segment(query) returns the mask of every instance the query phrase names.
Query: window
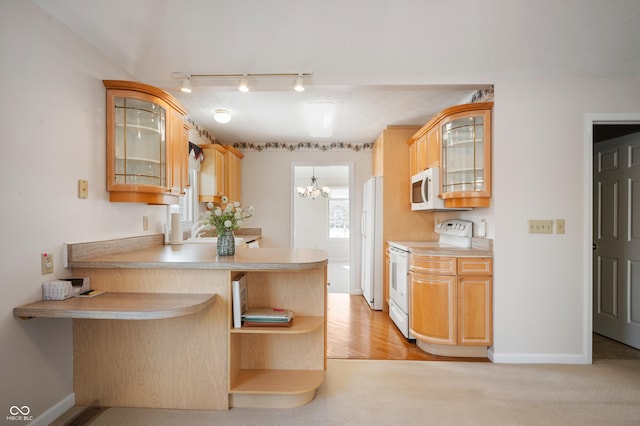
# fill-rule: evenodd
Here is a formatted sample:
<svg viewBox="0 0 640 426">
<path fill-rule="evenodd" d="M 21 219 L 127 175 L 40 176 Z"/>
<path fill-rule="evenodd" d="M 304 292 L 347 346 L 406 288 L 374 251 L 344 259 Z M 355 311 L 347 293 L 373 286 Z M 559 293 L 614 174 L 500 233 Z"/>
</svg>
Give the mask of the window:
<svg viewBox="0 0 640 426">
<path fill-rule="evenodd" d="M 331 187 L 331 190 L 328 201 L 328 219 L 329 239 L 349 239 L 349 187 Z"/>
</svg>

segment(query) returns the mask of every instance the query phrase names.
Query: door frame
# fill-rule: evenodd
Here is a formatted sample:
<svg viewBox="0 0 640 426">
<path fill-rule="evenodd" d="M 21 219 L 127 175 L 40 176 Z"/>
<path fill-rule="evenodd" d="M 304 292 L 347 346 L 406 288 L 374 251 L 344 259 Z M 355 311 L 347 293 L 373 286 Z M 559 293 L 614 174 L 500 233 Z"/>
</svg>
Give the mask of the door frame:
<svg viewBox="0 0 640 426">
<path fill-rule="evenodd" d="M 586 364 L 592 364 L 593 338 L 592 340 L 593 327 L 593 229 L 593 126 L 603 124 L 640 124 L 640 113 L 586 113 L 585 118 L 585 157 L 584 162 L 585 166 L 584 177 L 585 196 L 584 217 L 584 234 L 583 261 L 584 267 L 583 274 L 585 278 L 584 287 L 583 310 L 584 314 L 583 323 L 583 350 Z"/>
<path fill-rule="evenodd" d="M 290 167 L 290 179 L 291 193 L 290 212 L 291 216 L 290 239 L 290 247 L 294 247 L 294 242 L 295 238 L 294 234 L 295 226 L 294 220 L 295 216 L 295 199 L 298 195 L 295 192 L 295 173 L 296 167 L 307 167 L 314 166 L 318 167 L 335 166 L 344 166 L 348 168 L 349 191 L 349 219 L 350 223 L 349 236 L 349 294 L 354 294 L 356 278 L 356 264 L 355 249 L 356 245 L 355 238 L 355 196 L 354 192 L 355 185 L 354 162 L 324 161 L 292 161 Z"/>
</svg>

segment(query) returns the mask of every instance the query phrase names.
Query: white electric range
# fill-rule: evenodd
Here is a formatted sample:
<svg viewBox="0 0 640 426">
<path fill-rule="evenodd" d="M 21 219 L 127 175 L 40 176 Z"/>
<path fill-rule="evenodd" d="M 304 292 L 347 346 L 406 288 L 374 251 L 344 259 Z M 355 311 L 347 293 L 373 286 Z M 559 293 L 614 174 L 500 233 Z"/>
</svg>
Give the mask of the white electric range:
<svg viewBox="0 0 640 426">
<path fill-rule="evenodd" d="M 439 234 L 439 241 L 435 242 L 413 241 L 398 242 L 394 241 L 388 241 L 388 251 L 390 260 L 389 271 L 389 316 L 405 337 L 410 340 L 414 340 L 409 329 L 410 307 L 409 274 L 410 254 L 411 250 L 428 251 L 432 250 L 436 253 L 454 251 L 471 248 L 472 222 L 460 220 L 448 220 L 436 225 L 435 232 Z"/>
</svg>

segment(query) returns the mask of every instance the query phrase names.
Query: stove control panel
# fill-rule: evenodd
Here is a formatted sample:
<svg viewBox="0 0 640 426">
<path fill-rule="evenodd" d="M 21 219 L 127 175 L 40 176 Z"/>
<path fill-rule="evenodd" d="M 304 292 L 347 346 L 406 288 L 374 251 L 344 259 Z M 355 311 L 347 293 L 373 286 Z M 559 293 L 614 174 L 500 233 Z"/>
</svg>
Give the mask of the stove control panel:
<svg viewBox="0 0 640 426">
<path fill-rule="evenodd" d="M 459 220 L 448 220 L 440 223 L 436 225 L 435 231 L 440 234 L 453 235 L 451 236 L 472 237 L 472 227 L 473 223 L 470 221 Z"/>
</svg>

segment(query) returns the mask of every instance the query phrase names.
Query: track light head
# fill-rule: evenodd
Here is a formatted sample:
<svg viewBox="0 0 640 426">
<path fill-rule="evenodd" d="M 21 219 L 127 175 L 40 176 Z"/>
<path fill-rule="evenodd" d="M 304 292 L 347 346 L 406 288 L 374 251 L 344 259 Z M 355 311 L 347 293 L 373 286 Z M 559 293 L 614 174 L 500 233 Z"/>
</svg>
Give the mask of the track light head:
<svg viewBox="0 0 640 426">
<path fill-rule="evenodd" d="M 299 74 L 297 78 L 295 83 L 294 90 L 298 92 L 301 92 L 305 90 L 304 83 L 304 77 L 301 75 L 303 74 Z"/>
<path fill-rule="evenodd" d="M 246 75 L 245 75 L 241 77 L 240 81 L 239 90 L 242 92 L 248 92 L 249 90 L 249 86 L 248 79 Z"/>
<path fill-rule="evenodd" d="M 186 75 L 183 79 L 182 82 L 181 91 L 187 93 L 191 93 L 192 91 L 191 77 L 190 75 Z"/>
</svg>

